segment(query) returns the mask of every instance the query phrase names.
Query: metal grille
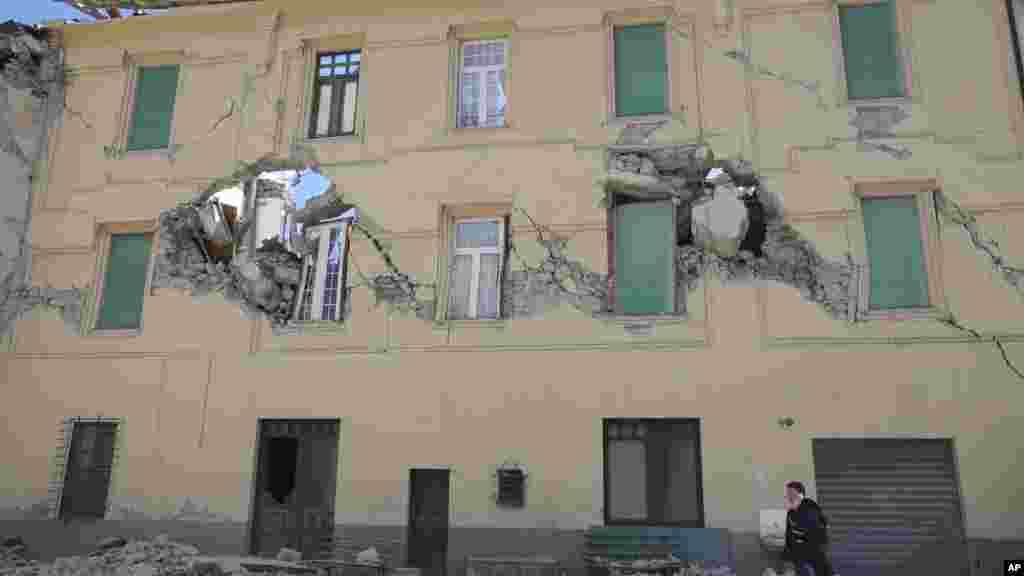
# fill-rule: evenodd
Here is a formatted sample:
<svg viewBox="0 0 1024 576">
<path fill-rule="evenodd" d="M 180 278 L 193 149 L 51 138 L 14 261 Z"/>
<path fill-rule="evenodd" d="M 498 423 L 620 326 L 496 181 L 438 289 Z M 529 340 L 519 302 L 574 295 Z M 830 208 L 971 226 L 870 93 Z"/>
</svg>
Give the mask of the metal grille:
<svg viewBox="0 0 1024 576">
<path fill-rule="evenodd" d="M 909 573 L 955 575 L 967 574 L 967 555 L 958 487 L 951 441 L 926 439 L 821 439 L 813 441 L 813 449 L 818 500 L 830 522 L 831 554 L 835 572 L 848 576 L 868 575 L 883 576 Z"/>
</svg>

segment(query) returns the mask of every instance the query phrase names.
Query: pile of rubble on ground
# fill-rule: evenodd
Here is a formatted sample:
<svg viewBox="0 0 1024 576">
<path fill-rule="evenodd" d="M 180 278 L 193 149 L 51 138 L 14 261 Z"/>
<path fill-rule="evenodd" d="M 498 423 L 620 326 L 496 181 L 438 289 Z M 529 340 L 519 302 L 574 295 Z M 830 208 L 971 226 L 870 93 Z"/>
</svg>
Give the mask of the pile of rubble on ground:
<svg viewBox="0 0 1024 576">
<path fill-rule="evenodd" d="M 598 556 L 588 556 L 588 563 L 592 566 L 606 569 L 610 576 L 657 576 L 667 574 L 674 576 L 736 576 L 735 570 L 726 565 L 710 565 L 700 562 L 685 562 L 669 554 L 666 558 L 639 559 L 630 561 L 612 560 Z"/>
<path fill-rule="evenodd" d="M 323 571 L 301 563 L 296 552 L 283 549 L 278 561 L 255 558 L 203 557 L 196 547 L 171 541 L 165 534 L 152 539 L 127 541 L 120 537 L 110 537 L 99 542 L 95 550 L 88 555 L 58 558 L 52 563 L 42 563 L 26 559 L 27 548 L 19 537 L 5 538 L 0 549 L 0 576 L 246 576 L 250 574 L 276 575 L 295 574 L 322 575 Z"/>
</svg>

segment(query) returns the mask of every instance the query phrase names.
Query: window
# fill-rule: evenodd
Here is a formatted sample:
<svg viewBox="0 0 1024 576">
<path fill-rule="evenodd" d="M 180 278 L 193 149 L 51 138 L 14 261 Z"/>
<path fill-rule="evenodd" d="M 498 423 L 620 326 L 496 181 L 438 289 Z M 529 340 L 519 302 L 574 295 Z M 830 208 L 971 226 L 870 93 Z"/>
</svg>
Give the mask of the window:
<svg viewBox="0 0 1024 576">
<path fill-rule="evenodd" d="M 301 289 L 300 298 L 296 299 L 295 319 L 299 321 L 343 321 L 344 317 L 346 276 L 348 248 L 349 223 L 354 216 L 354 210 L 350 210 L 333 221 L 315 226 L 306 231 L 307 238 L 315 240 L 314 250 L 304 259 L 300 283 Z"/>
<path fill-rule="evenodd" d="M 613 227 L 615 284 L 614 300 L 617 314 L 632 315 L 648 315 L 671 314 L 675 312 L 675 236 L 676 226 L 675 205 L 671 201 L 635 202 L 615 206 Z"/>
<path fill-rule="evenodd" d="M 505 85 L 507 50 L 507 41 L 503 39 L 480 41 L 467 41 L 462 43 L 461 51 L 458 112 L 458 127 L 505 127 L 506 98 Z"/>
<path fill-rule="evenodd" d="M 167 148 L 170 144 L 172 121 L 177 89 L 179 72 L 179 65 L 161 65 L 159 66 L 140 66 L 137 70 L 133 103 L 133 111 L 130 124 L 127 145 L 127 150 L 151 150 Z"/>
<path fill-rule="evenodd" d="M 895 0 L 866 1 L 838 5 L 838 24 L 841 40 L 847 94 L 849 101 L 905 97 L 907 93 L 905 67 L 900 47 Z"/>
<path fill-rule="evenodd" d="M 497 473 L 498 481 L 498 487 L 497 502 L 499 506 L 511 508 L 522 508 L 525 504 L 525 474 L 523 470 L 516 468 L 499 468 Z"/>
<path fill-rule="evenodd" d="M 115 441 L 117 427 L 115 422 L 105 421 L 83 421 L 77 420 L 72 423 L 71 443 L 67 455 L 59 508 L 59 518 L 66 521 L 83 518 L 102 519 L 105 515 L 113 465 Z"/>
<path fill-rule="evenodd" d="M 862 198 L 862 210 L 869 267 L 869 310 L 885 310 L 928 307 L 930 303 L 928 274 L 926 259 L 925 244 L 922 240 L 922 223 L 920 202 L 913 194 L 899 196 Z"/>
<path fill-rule="evenodd" d="M 699 424 L 698 419 L 684 419 L 653 418 L 649 419 L 604 419 L 605 451 L 604 476 L 605 483 L 604 504 L 605 524 L 668 525 L 694 527 L 704 527 Z"/>
<path fill-rule="evenodd" d="M 317 57 L 317 74 L 314 81 L 313 100 L 309 138 L 332 137 L 355 134 L 357 98 L 359 87 L 359 73 L 361 66 L 361 50 L 351 50 L 342 52 L 320 53 Z"/>
<path fill-rule="evenodd" d="M 498 319 L 500 311 L 500 287 L 501 269 L 505 243 L 503 222 L 498 219 L 468 219 L 456 221 L 454 227 L 454 250 L 449 291 L 449 319 Z"/>
<path fill-rule="evenodd" d="M 152 233 L 126 233 L 124 234 L 112 234 L 107 237 L 107 248 L 101 290 L 102 295 L 96 326 L 96 330 L 141 330 L 143 304 L 148 280 L 149 263 L 151 258 Z"/>
<path fill-rule="evenodd" d="M 667 48 L 664 23 L 613 27 L 614 76 L 614 102 L 616 116 L 639 116 L 657 114 L 664 114 L 668 112 L 668 77 Z"/>
</svg>

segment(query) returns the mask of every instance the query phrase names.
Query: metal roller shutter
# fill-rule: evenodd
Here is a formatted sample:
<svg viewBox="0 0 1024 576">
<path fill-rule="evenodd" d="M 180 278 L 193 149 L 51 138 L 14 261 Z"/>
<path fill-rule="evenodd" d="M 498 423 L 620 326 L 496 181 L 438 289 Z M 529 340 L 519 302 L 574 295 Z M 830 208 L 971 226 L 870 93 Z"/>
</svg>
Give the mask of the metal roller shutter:
<svg viewBox="0 0 1024 576">
<path fill-rule="evenodd" d="M 831 554 L 835 572 L 844 576 L 906 574 L 965 575 L 969 572 L 960 498 L 951 440 L 937 439 L 815 439 L 813 445 L 817 498 L 830 522 Z"/>
</svg>

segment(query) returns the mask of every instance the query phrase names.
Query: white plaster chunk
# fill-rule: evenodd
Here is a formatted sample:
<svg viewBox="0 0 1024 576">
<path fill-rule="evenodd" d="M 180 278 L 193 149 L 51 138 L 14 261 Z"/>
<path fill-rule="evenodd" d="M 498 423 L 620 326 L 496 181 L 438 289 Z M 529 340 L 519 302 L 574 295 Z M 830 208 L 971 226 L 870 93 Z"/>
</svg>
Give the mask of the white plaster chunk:
<svg viewBox="0 0 1024 576">
<path fill-rule="evenodd" d="M 716 187 L 712 197 L 700 200 L 692 208 L 692 230 L 695 244 L 708 250 L 721 257 L 734 257 L 738 252 L 739 247 L 749 228 L 748 210 L 735 187 L 725 185 Z"/>
</svg>

